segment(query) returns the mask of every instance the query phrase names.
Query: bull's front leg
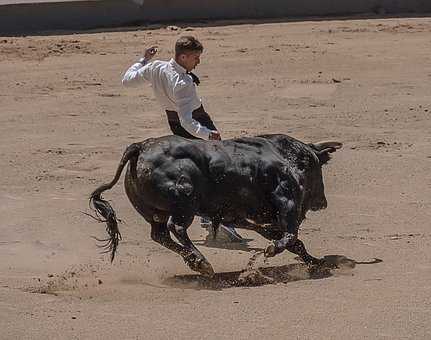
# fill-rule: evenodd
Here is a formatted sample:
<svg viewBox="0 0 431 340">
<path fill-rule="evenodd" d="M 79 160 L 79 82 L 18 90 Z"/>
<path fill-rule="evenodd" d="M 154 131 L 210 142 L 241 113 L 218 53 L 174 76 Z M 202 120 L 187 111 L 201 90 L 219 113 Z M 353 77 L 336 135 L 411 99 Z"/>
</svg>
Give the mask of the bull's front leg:
<svg viewBox="0 0 431 340">
<path fill-rule="evenodd" d="M 310 264 L 315 264 L 317 265 L 324 264 L 324 260 L 316 258 L 310 255 L 307 251 L 302 241 L 298 239 L 296 239 L 296 241 L 293 245 L 287 246 L 287 250 L 293 253 L 298 255 L 305 263 Z"/>
<path fill-rule="evenodd" d="M 298 239 L 297 235 L 290 232 L 285 232 L 282 237 L 278 240 L 276 240 L 265 249 L 265 257 L 272 257 L 282 252 L 286 249 L 291 252 L 298 255 L 305 263 L 310 264 L 321 264 L 322 260 L 314 257 L 308 253 L 302 241 Z"/>
<path fill-rule="evenodd" d="M 295 192 L 294 183 L 289 183 L 286 181 L 281 181 L 272 194 L 272 202 L 277 212 L 276 218 L 278 227 L 281 232 L 280 238 L 275 240 L 265 249 L 265 257 L 272 257 L 284 251 L 285 249 L 294 245 L 297 239 L 299 224 L 299 218 L 297 203 L 299 200 L 299 194 Z"/>
<path fill-rule="evenodd" d="M 299 255 L 304 262 L 308 264 L 319 264 L 323 261 L 310 255 L 307 251 L 302 241 L 298 239 L 298 231 L 300 223 L 299 211 L 297 204 L 299 197 L 287 184 L 282 182 L 273 193 L 273 202 L 278 211 L 277 219 L 282 233 L 276 240 L 265 249 L 265 257 L 272 257 L 282 252 L 286 249 L 295 254 Z"/>
<path fill-rule="evenodd" d="M 278 239 L 273 239 L 273 243 L 267 246 L 265 250 L 265 256 L 268 257 L 272 257 L 282 252 L 286 249 L 291 249 L 297 241 L 298 240 L 297 235 L 297 233 L 289 231 L 285 232 L 277 233 L 280 238 Z"/>
<path fill-rule="evenodd" d="M 272 198 L 273 203 L 277 211 L 277 220 L 281 233 L 276 240 L 265 249 L 265 257 L 272 257 L 282 252 L 286 249 L 298 255 L 307 263 L 312 263 L 318 260 L 308 254 L 303 243 L 298 238 L 298 231 L 300 222 L 300 217 L 298 203 L 302 194 L 300 188 L 290 181 L 282 181 L 273 193 Z"/>
</svg>

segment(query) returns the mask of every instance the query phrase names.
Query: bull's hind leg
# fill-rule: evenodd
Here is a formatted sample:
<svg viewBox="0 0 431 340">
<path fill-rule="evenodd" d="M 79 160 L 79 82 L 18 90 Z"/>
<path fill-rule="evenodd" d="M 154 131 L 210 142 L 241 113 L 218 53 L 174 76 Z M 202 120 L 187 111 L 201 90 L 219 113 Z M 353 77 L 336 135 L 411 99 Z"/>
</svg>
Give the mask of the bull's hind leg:
<svg viewBox="0 0 431 340">
<path fill-rule="evenodd" d="M 190 239 L 187 233 L 187 229 L 191 224 L 193 220 L 193 216 L 183 217 L 171 216 L 168 221 L 167 224 L 169 230 L 178 240 L 184 247 L 188 253 L 184 258 L 185 261 L 192 270 L 199 272 L 204 275 L 209 276 L 214 276 L 214 271 L 210 263 L 206 259 L 203 255 L 195 246 Z"/>
<path fill-rule="evenodd" d="M 184 258 L 189 255 L 189 253 L 186 248 L 174 241 L 170 236 L 166 223 L 151 222 L 151 237 L 154 241 L 171 250 L 175 252 Z"/>
<path fill-rule="evenodd" d="M 211 276 L 215 274 L 211 266 L 206 260 L 200 252 L 196 248 L 197 253 L 189 246 L 179 244 L 173 240 L 170 236 L 166 223 L 151 222 L 151 238 L 158 243 L 182 256 L 184 260 L 189 266 L 192 270 L 197 271 L 204 275 Z M 187 239 L 191 242 L 186 234 L 187 237 L 183 240 L 186 241 Z M 179 239 L 180 243 L 182 241 Z M 177 235 L 181 235 L 181 233 Z M 196 254 L 200 254 L 200 256 Z"/>
</svg>

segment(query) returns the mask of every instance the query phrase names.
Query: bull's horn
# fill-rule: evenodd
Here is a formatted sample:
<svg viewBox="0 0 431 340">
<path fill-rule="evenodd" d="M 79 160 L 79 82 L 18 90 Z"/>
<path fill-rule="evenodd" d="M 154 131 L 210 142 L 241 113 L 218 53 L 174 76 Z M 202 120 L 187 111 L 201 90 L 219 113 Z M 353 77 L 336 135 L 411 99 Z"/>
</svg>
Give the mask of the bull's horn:
<svg viewBox="0 0 431 340">
<path fill-rule="evenodd" d="M 334 141 L 320 141 L 322 142 L 312 143 L 313 148 L 319 152 L 325 149 L 339 149 L 344 145 L 340 142 Z"/>
</svg>

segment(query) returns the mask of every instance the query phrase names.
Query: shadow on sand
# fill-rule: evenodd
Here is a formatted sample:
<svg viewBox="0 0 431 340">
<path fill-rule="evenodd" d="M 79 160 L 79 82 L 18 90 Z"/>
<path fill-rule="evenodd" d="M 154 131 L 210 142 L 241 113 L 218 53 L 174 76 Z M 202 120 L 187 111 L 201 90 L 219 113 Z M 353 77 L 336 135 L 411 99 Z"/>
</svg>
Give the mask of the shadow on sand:
<svg viewBox="0 0 431 340">
<path fill-rule="evenodd" d="M 227 272 L 216 273 L 211 279 L 198 274 L 176 275 L 164 280 L 163 284 L 173 287 L 189 289 L 220 290 L 235 287 L 254 287 L 272 284 L 282 283 L 286 283 L 303 280 L 311 280 L 328 278 L 338 272 L 345 273 L 350 271 L 358 264 L 374 264 L 382 262 L 379 258 L 368 262 L 358 262 L 341 255 L 328 255 L 323 258 L 328 265 L 322 266 L 310 266 L 303 263 L 299 263 L 279 266 L 252 268 L 245 269 L 241 271 Z M 337 269 L 330 269 L 335 267 Z"/>
</svg>

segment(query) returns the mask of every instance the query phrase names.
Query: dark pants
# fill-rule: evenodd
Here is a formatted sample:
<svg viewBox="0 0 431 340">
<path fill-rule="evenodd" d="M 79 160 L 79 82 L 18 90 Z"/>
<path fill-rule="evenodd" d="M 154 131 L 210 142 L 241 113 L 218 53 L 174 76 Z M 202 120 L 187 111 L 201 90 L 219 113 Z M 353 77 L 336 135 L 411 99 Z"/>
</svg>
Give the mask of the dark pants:
<svg viewBox="0 0 431 340">
<path fill-rule="evenodd" d="M 166 110 L 169 125 L 171 130 L 173 134 L 189 139 L 200 139 L 200 138 L 193 136 L 182 127 L 179 119 L 177 111 L 170 111 Z M 203 126 L 211 130 L 218 131 L 214 124 L 209 115 L 205 111 L 202 105 L 197 109 L 192 112 L 192 118 L 199 122 Z"/>
</svg>

